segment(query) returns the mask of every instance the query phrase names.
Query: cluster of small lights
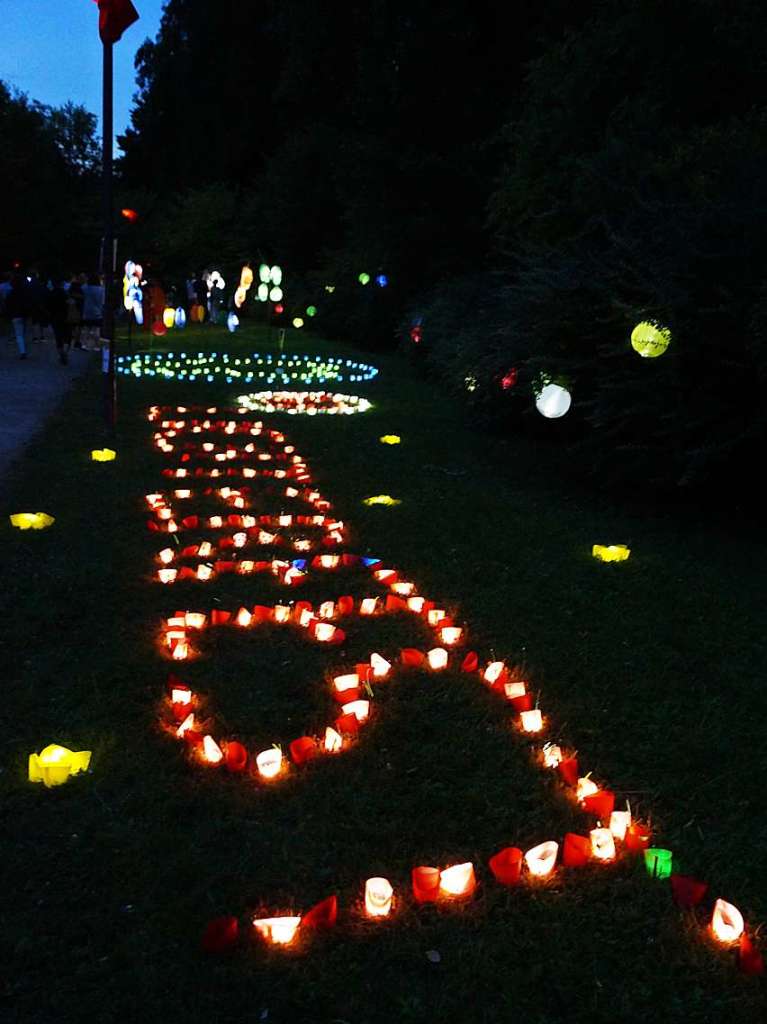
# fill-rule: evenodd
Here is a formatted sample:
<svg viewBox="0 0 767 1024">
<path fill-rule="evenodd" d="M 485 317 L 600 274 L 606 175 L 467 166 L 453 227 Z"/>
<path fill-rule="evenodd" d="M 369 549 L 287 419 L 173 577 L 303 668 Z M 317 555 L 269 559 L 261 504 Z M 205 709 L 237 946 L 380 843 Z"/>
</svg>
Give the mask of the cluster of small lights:
<svg viewBox="0 0 767 1024">
<path fill-rule="evenodd" d="M 467 633 L 441 608 L 418 593 L 416 585 L 391 568 L 380 568 L 381 560 L 325 551 L 321 540 L 314 558 L 271 563 L 271 569 L 285 586 L 299 584 L 314 570 L 333 571 L 356 565 L 367 567 L 384 594 L 361 599 L 343 597 L 314 606 L 309 601 L 288 601 L 272 606 L 243 606 L 233 611 L 174 612 L 163 626 L 163 649 L 176 664 L 197 656 L 193 637 L 208 626 L 242 630 L 270 621 L 306 631 L 315 642 L 340 646 L 346 637 L 337 620 L 406 611 L 429 625 L 439 645 L 427 651 L 410 648 L 384 654 L 373 652 L 366 663 L 348 666 L 330 680 L 333 696 L 339 705 L 339 715 L 321 736 L 302 736 L 291 741 L 286 752 L 278 744 L 253 755 L 240 742 L 210 735 L 202 697 L 172 675 L 161 713 L 163 726 L 185 744 L 195 762 L 240 773 L 248 780 L 272 783 L 313 757 L 331 756 L 355 744 L 371 716 L 377 715 L 372 684 L 385 684 L 411 668 L 436 673 L 455 668 L 493 692 L 512 713 L 509 729 L 525 740 L 533 762 L 556 777 L 572 803 L 594 819 L 584 835 L 568 832 L 561 841 L 549 839 L 527 850 L 509 846 L 488 857 L 488 869 L 499 885 L 537 885 L 545 878 L 565 879 L 559 870 L 614 863 L 627 854 L 640 854 L 650 878 L 670 880 L 673 898 L 680 907 L 697 907 L 708 889 L 705 883 L 673 873 L 672 851 L 650 848 L 651 828 L 635 817 L 630 806 L 617 810 L 615 793 L 582 771 L 576 753 L 552 739 L 552 722 L 542 712 L 522 672 L 502 661 L 482 659 L 476 651 L 459 651 Z M 153 406 L 148 419 L 160 426 L 154 440 L 165 456 L 178 451 L 183 458 L 218 459 L 214 444 L 198 435 L 223 431 L 228 437 L 224 454 L 236 466 L 269 454 L 249 439 L 262 437 L 274 448 L 274 460 L 287 456 L 292 472 L 285 495 L 310 504 L 312 513 L 328 513 L 332 506 L 312 485 L 307 465 L 280 433 L 226 411 L 227 420 L 187 419 L 192 410 L 180 407 L 169 412 Z M 478 884 L 473 862 L 438 867 L 421 865 L 412 868 L 410 898 L 415 904 L 471 899 Z M 737 946 L 739 966 L 748 973 L 762 973 L 762 961 L 737 907 L 718 898 L 710 920 L 710 932 L 721 944 Z M 289 946 L 304 928 L 336 923 L 337 896 L 331 896 L 303 915 L 253 918 L 250 925 L 266 942 Z M 239 511 L 217 524 L 232 533 L 230 547 L 253 542 L 275 544 L 273 516 L 251 524 L 245 538 L 247 487 L 221 490 L 227 505 Z M 387 878 L 369 878 L 364 884 L 364 917 L 383 918 L 409 897 L 404 886 L 397 893 Z M 194 500 L 195 492 L 186 490 L 146 496 L 162 530 L 197 529 L 196 516 L 175 522 L 174 499 Z M 236 917 L 212 921 L 203 940 L 207 949 L 220 949 L 236 940 L 239 928 Z M 318 524 L 342 538 L 343 524 L 330 520 Z M 278 517 L 288 527 L 298 518 L 285 513 Z M 249 444 L 235 450 L 238 435 Z M 191 442 L 183 440 L 189 431 L 197 435 Z M 237 552 L 225 556 L 236 564 Z M 173 549 L 167 549 L 173 561 L 178 557 Z M 271 536 L 260 536 L 267 526 Z"/>
<path fill-rule="evenodd" d="M 289 385 L 296 383 L 321 384 L 328 382 L 358 382 L 369 381 L 379 373 L 376 367 L 348 359 L 303 355 L 278 355 L 254 353 L 250 356 L 234 357 L 226 353 L 201 353 L 194 354 L 168 352 L 164 353 L 141 353 L 116 357 L 117 373 L 139 377 L 174 379 L 184 382 L 200 382 L 215 383 L 220 381 L 250 383 L 259 379 L 268 384 L 274 383 Z"/>
<path fill-rule="evenodd" d="M 293 415 L 341 414 L 346 415 L 365 412 L 372 408 L 372 404 L 366 399 L 353 395 L 324 392 L 264 391 L 241 396 L 237 399 L 242 411 L 253 411 L 269 413 L 284 412 Z"/>
</svg>

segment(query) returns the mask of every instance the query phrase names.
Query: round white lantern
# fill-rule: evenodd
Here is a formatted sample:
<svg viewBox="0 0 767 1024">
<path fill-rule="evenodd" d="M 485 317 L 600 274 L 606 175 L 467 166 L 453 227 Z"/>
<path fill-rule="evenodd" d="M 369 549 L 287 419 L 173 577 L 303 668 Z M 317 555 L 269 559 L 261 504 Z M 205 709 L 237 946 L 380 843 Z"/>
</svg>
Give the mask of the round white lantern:
<svg viewBox="0 0 767 1024">
<path fill-rule="evenodd" d="M 568 412 L 571 404 L 571 395 L 566 389 L 557 384 L 549 383 L 542 388 L 536 399 L 536 409 L 546 418 L 560 418 Z"/>
</svg>

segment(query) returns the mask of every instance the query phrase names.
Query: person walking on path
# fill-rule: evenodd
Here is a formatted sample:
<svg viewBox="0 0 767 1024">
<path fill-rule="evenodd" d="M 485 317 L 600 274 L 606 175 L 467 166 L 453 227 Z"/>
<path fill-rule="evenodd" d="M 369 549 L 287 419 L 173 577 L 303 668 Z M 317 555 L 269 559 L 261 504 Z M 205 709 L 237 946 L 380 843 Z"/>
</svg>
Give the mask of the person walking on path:
<svg viewBox="0 0 767 1024">
<path fill-rule="evenodd" d="M 68 296 L 62 280 L 56 278 L 53 290 L 49 293 L 48 314 L 53 331 L 60 361 L 62 365 L 68 365 L 68 356 L 72 338 L 72 327 L 68 319 Z"/>
<path fill-rule="evenodd" d="M 100 347 L 99 342 L 103 317 L 104 297 L 104 289 L 97 274 L 92 274 L 88 279 L 88 283 L 83 285 L 82 325 L 85 333 L 82 339 L 84 349 L 94 350 Z"/>
<path fill-rule="evenodd" d="M 31 298 L 26 280 L 22 274 L 16 272 L 11 281 L 11 288 L 6 297 L 6 314 L 12 323 L 20 359 L 27 359 L 26 342 L 27 321 L 31 313 L 32 305 Z"/>
</svg>

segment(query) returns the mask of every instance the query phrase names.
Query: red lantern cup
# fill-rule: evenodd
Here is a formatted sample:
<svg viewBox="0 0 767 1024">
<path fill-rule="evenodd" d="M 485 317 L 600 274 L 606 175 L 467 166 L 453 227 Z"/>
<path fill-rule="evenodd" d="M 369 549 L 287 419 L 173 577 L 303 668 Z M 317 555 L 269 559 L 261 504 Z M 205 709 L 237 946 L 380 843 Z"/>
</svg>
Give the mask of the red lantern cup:
<svg viewBox="0 0 767 1024">
<path fill-rule="evenodd" d="M 465 657 L 461 665 L 461 670 L 465 672 L 470 673 L 477 671 L 479 663 L 478 653 L 470 651 Z"/>
<path fill-rule="evenodd" d="M 311 927 L 317 928 L 330 927 L 336 924 L 337 917 L 337 896 L 333 895 L 318 903 L 302 916 L 300 928 Z"/>
<path fill-rule="evenodd" d="M 236 741 L 231 741 L 225 745 L 225 755 L 224 760 L 225 766 L 230 772 L 237 773 L 245 771 L 248 761 L 248 754 L 246 748 L 240 743 Z"/>
<path fill-rule="evenodd" d="M 507 847 L 489 859 L 489 865 L 496 880 L 502 885 L 513 885 L 519 882 L 521 872 L 523 853 L 521 849 L 513 847 Z"/>
<path fill-rule="evenodd" d="M 597 818 L 604 821 L 608 821 L 614 808 L 615 796 L 610 790 L 599 790 L 598 792 L 584 797 L 581 803 L 584 810 L 592 814 Z"/>
<path fill-rule="evenodd" d="M 511 698 L 509 702 L 514 711 L 521 713 L 532 709 L 533 703 L 532 696 L 530 693 L 526 693 L 519 696 Z"/>
<path fill-rule="evenodd" d="M 558 765 L 557 769 L 563 781 L 570 786 L 576 786 L 578 781 L 579 774 L 577 758 L 572 757 L 561 760 Z"/>
<path fill-rule="evenodd" d="M 226 953 L 236 945 L 239 937 L 239 923 L 236 917 L 223 916 L 209 922 L 202 937 L 202 948 L 204 952 L 214 954 Z"/>
<path fill-rule="evenodd" d="M 646 826 L 633 822 L 626 832 L 624 843 L 627 850 L 634 852 L 642 851 L 648 848 L 652 839 L 652 831 Z"/>
<path fill-rule="evenodd" d="M 440 877 L 440 872 L 437 868 L 425 866 L 419 866 L 412 869 L 411 878 L 414 898 L 419 903 L 436 901 L 439 895 Z"/>
<path fill-rule="evenodd" d="M 412 648 L 406 648 L 401 650 L 400 658 L 403 666 L 410 667 L 419 667 L 423 665 L 425 661 L 425 655 L 416 649 Z"/>
<path fill-rule="evenodd" d="M 748 935 L 744 932 L 740 940 L 738 952 L 738 966 L 740 971 L 748 975 L 763 975 L 765 971 L 764 959 Z"/>
<path fill-rule="evenodd" d="M 298 765 L 304 763 L 313 757 L 318 753 L 316 741 L 312 737 L 304 736 L 290 742 L 290 756 L 294 763 Z"/>
<path fill-rule="evenodd" d="M 579 868 L 585 866 L 591 858 L 591 843 L 590 839 L 573 833 L 566 833 L 564 840 L 562 859 L 565 866 Z"/>
<path fill-rule="evenodd" d="M 690 909 L 698 905 L 706 894 L 708 887 L 707 883 L 701 882 L 691 877 L 672 874 L 670 880 L 673 899 L 677 906 L 684 909 Z"/>
</svg>

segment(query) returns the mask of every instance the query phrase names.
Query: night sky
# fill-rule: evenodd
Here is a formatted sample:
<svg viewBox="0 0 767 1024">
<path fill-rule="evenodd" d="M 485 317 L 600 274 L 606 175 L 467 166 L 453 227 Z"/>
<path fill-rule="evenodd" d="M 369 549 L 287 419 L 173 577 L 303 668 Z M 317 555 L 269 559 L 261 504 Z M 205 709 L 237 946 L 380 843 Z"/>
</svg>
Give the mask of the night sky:
<svg viewBox="0 0 767 1024">
<path fill-rule="evenodd" d="M 0 80 L 28 94 L 29 98 L 54 106 L 61 106 L 69 100 L 83 105 L 100 118 L 101 102 L 101 45 L 98 33 L 98 10 L 92 0 L 0 0 Z M 122 132 L 127 125 L 135 84 L 133 63 L 135 52 L 147 37 L 156 37 L 164 0 L 133 0 L 141 19 L 129 28 L 114 49 L 115 87 L 114 119 L 116 133 Z"/>
</svg>

